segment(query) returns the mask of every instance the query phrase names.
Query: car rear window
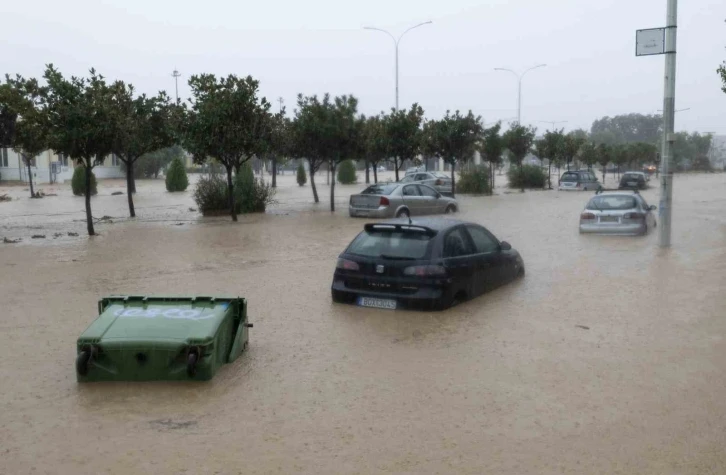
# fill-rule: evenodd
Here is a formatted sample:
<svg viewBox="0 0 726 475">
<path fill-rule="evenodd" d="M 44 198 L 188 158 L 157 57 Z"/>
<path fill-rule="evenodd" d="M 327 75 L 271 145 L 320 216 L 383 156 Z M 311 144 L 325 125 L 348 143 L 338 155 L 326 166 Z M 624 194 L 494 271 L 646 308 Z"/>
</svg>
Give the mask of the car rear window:
<svg viewBox="0 0 726 475">
<path fill-rule="evenodd" d="M 435 177 L 440 178 L 446 179 L 450 179 L 450 176 L 445 174 L 446 173 L 439 172 L 436 172 L 432 173 Z"/>
<path fill-rule="evenodd" d="M 364 231 L 351 243 L 346 252 L 349 253 L 367 257 L 378 258 L 382 257 L 397 259 L 421 259 L 426 257 L 432 237 L 429 235 L 421 232 L 399 231 Z"/>
<path fill-rule="evenodd" d="M 642 175 L 631 173 L 627 173 L 623 175 L 623 179 L 634 180 L 642 179 Z"/>
<path fill-rule="evenodd" d="M 561 179 L 561 181 L 578 181 L 580 176 L 576 173 L 564 173 Z"/>
<path fill-rule="evenodd" d="M 611 195 L 609 196 L 596 196 L 590 200 L 586 208 L 590 210 L 624 210 L 631 209 L 636 207 L 636 200 L 631 196 L 625 196 Z"/>
<path fill-rule="evenodd" d="M 386 195 L 389 195 L 397 188 L 398 184 L 377 184 L 368 187 L 360 193 L 363 194 Z"/>
</svg>

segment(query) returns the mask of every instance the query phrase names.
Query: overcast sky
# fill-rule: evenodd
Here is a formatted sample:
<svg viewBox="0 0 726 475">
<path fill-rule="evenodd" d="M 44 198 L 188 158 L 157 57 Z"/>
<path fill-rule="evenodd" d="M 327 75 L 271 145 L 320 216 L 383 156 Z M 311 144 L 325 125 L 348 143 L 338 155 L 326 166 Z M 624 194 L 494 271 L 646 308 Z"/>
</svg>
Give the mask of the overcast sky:
<svg viewBox="0 0 726 475">
<path fill-rule="evenodd" d="M 242 0 L 26 0 L 22 2 L 4 2 L 0 16 L 0 69 L 5 73 L 40 76 L 46 63 L 54 63 L 65 75 L 84 75 L 91 66 L 110 78 L 132 82 L 141 92 L 154 93 L 162 88 L 174 96 L 173 68 L 180 70 L 179 96 L 188 98 L 187 78 L 196 73 L 251 75 L 261 81 L 262 92 L 271 102 L 282 96 L 290 112 L 297 94 L 350 93 L 360 98 L 360 112 L 371 115 L 394 106 L 394 42 L 383 33 L 364 30 L 363 25 L 384 28 L 397 35 L 410 26 L 430 19 L 433 23 L 409 32 L 400 43 L 400 107 L 419 101 L 431 119 L 443 115 L 447 109 L 473 110 L 488 122 L 516 117 L 517 81 L 512 74 L 494 71 L 495 66 L 520 70 L 543 62 L 548 66 L 529 72 L 523 80 L 522 121 L 542 130 L 553 127 L 539 121 L 568 121 L 557 127 L 588 129 L 595 118 L 633 112 L 653 113 L 662 108 L 664 56 L 635 57 L 635 29 L 664 26 L 666 0 L 486 0 L 369 0 L 365 1 L 325 0 L 246 1 Z M 722 0 L 681 1 L 679 12 L 676 109 L 691 108 L 676 115 L 676 129 L 726 134 L 726 98 L 715 70 L 726 57 L 726 3 Z"/>
</svg>

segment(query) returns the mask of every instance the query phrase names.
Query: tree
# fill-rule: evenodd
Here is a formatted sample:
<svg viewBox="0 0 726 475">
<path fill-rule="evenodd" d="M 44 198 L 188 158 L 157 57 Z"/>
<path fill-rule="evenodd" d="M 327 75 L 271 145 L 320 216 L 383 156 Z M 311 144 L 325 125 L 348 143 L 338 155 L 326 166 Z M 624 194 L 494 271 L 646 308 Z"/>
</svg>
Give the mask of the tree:
<svg viewBox="0 0 726 475">
<path fill-rule="evenodd" d="M 627 144 L 626 152 L 627 156 L 627 162 L 630 168 L 641 168 L 644 163 L 649 163 L 655 161 L 658 151 L 656 145 L 642 142 Z"/>
<path fill-rule="evenodd" d="M 503 139 L 506 147 L 510 153 L 510 160 L 513 165 L 519 166 L 521 173 L 524 159 L 531 149 L 533 144 L 536 132 L 536 128 L 523 126 L 517 123 L 504 134 Z M 520 191 L 524 192 L 524 186 L 522 186 Z"/>
<path fill-rule="evenodd" d="M 503 160 L 504 143 L 501 134 L 501 123 L 497 122 L 494 126 L 484 129 L 483 132 L 479 150 L 482 160 L 489 162 L 489 171 L 491 183 L 490 186 L 490 195 L 494 191 L 494 168 L 502 164 Z"/>
<path fill-rule="evenodd" d="M 390 155 L 389 138 L 385 131 L 385 116 L 374 116 L 366 118 L 363 128 L 363 140 L 364 152 L 368 163 L 373 169 L 374 183 L 377 183 L 377 169 L 380 162 L 387 160 Z"/>
<path fill-rule="evenodd" d="M 610 145 L 637 142 L 658 143 L 662 133 L 663 120 L 661 115 L 646 115 L 635 113 L 613 116 L 611 117 L 604 117 L 593 122 L 591 129 L 592 140 L 599 142 L 606 143 Z"/>
<path fill-rule="evenodd" d="M 602 143 L 597 146 L 597 161 L 602 167 L 603 185 L 604 187 L 606 174 L 607 165 L 611 162 L 612 158 L 612 150 L 611 146 L 607 144 Z"/>
<path fill-rule="evenodd" d="M 179 158 L 175 158 L 170 165 L 167 172 L 165 182 L 167 191 L 172 192 L 185 191 L 189 185 L 187 174 L 183 163 Z"/>
<path fill-rule="evenodd" d="M 422 131 L 421 127 L 424 111 L 418 104 L 414 103 L 409 110 L 403 109 L 397 110 L 393 109 L 389 115 L 383 121 L 389 156 L 394 165 L 395 175 L 396 181 L 399 181 L 399 171 L 401 167 L 406 160 L 415 160 L 422 151 Z"/>
<path fill-rule="evenodd" d="M 620 144 L 612 147 L 611 154 L 611 160 L 613 164 L 617 167 L 618 179 L 621 172 L 621 167 L 627 163 L 629 159 L 629 148 L 632 147 L 632 144 Z"/>
<path fill-rule="evenodd" d="M 722 81 L 722 90 L 725 94 L 726 92 L 726 61 L 721 64 L 717 70 L 717 72 L 720 76 Z"/>
<path fill-rule="evenodd" d="M 597 147 L 593 142 L 587 140 L 582 146 L 579 153 L 580 155 L 580 159 L 590 170 L 594 164 L 598 162 L 599 157 Z"/>
<path fill-rule="evenodd" d="M 160 172 L 175 159 L 180 159 L 183 163 L 185 158 L 183 149 L 178 144 L 145 154 L 138 158 L 133 168 L 134 184 L 136 179 L 143 178 L 158 178 Z M 121 167 L 122 171 L 126 172 L 126 166 L 122 163 Z M 132 189 L 135 193 L 135 183 Z"/>
<path fill-rule="evenodd" d="M 267 146 L 268 128 L 270 124 L 270 104 L 264 97 L 258 98 L 259 82 L 250 76 L 243 78 L 231 75 L 217 79 L 213 74 L 193 75 L 188 82 L 192 92 L 191 107 L 183 127 L 183 139 L 185 148 L 191 152 L 196 163 L 204 163 L 210 156 L 225 168 L 227 176 L 228 198 L 230 213 L 233 221 L 237 221 L 237 214 L 234 202 L 234 186 L 232 178 L 232 170 L 239 172 L 242 165 L 253 157 L 265 151 Z"/>
<path fill-rule="evenodd" d="M 88 235 L 95 235 L 91 205 L 91 176 L 98 159 L 109 155 L 112 151 L 116 130 L 108 124 L 114 124 L 115 114 L 113 103 L 113 90 L 105 83 L 105 78 L 91 69 L 89 78 L 72 77 L 67 80 L 52 64 L 47 66 L 44 75 L 48 87 L 44 90 L 42 106 L 47 114 L 49 127 L 49 142 L 52 149 L 69 157 L 85 168 L 85 204 Z"/>
<path fill-rule="evenodd" d="M 354 96 L 343 95 L 334 99 L 333 113 L 331 117 L 333 121 L 327 127 L 332 133 L 329 138 L 328 149 L 328 161 L 331 174 L 330 201 L 330 211 L 335 212 L 334 194 L 336 181 L 336 167 L 345 160 L 352 158 L 359 158 L 362 154 L 362 134 L 364 119 L 356 117 L 358 101 Z"/>
<path fill-rule="evenodd" d="M 566 135 L 564 137 L 561 143 L 561 151 L 560 151 L 562 158 L 565 161 L 568 172 L 570 168 L 570 164 L 578 154 L 581 148 L 586 141 L 586 139 L 573 131 Z"/>
<path fill-rule="evenodd" d="M 40 87 L 36 79 L 25 79 L 19 75 L 12 79 L 6 75 L 6 83 L 0 86 L 0 109 L 4 110 L 6 116 L 3 120 L 8 122 L 4 125 L 7 144 L 20 155 L 27 169 L 31 199 L 36 197 L 33 186 L 31 165 L 34 158 L 47 149 L 49 144 L 47 116 L 42 108 L 42 96 L 45 90 Z"/>
<path fill-rule="evenodd" d="M 302 161 L 299 162 L 297 169 L 297 174 L 296 178 L 298 185 L 302 187 L 306 184 L 307 180 L 305 169 Z"/>
<path fill-rule="evenodd" d="M 551 169 L 553 162 L 557 161 L 562 152 L 563 144 L 565 137 L 563 129 L 559 130 L 551 131 L 546 131 L 544 137 L 540 142 L 542 142 L 540 153 L 544 153 L 544 156 L 539 156 L 539 158 L 547 158 L 548 162 L 548 175 L 547 180 L 549 189 L 552 189 L 551 180 Z"/>
<path fill-rule="evenodd" d="M 344 160 L 340 165 L 338 169 L 337 178 L 338 182 L 342 184 L 353 184 L 357 182 L 357 176 L 355 164 L 352 160 Z"/>
<path fill-rule="evenodd" d="M 112 84 L 115 119 L 113 123 L 116 132 L 112 150 L 123 163 L 126 173 L 127 195 L 130 216 L 135 218 L 135 210 L 133 200 L 133 193 L 135 192 L 134 169 L 135 164 L 142 156 L 173 145 L 175 141 L 171 128 L 171 100 L 163 91 L 153 98 L 145 95 L 135 96 L 134 86 L 130 84 L 126 85 L 123 81 L 117 81 Z"/>
<path fill-rule="evenodd" d="M 470 160 L 479 146 L 482 137 L 483 129 L 480 116 L 476 116 L 470 111 L 464 117 L 458 110 L 453 114 L 448 111 L 443 119 L 429 121 L 424 125 L 425 148 L 428 154 L 442 159 L 451 165 L 452 189 L 452 195 L 455 195 L 455 170 L 457 163 Z"/>
<path fill-rule="evenodd" d="M 272 116 L 270 126 L 268 129 L 267 146 L 266 155 L 270 156 L 272 164 L 272 179 L 271 188 L 277 188 L 277 173 L 278 167 L 283 161 L 283 157 L 289 153 L 290 147 L 290 120 L 285 117 L 285 108 L 281 107 L 280 111 Z"/>
</svg>

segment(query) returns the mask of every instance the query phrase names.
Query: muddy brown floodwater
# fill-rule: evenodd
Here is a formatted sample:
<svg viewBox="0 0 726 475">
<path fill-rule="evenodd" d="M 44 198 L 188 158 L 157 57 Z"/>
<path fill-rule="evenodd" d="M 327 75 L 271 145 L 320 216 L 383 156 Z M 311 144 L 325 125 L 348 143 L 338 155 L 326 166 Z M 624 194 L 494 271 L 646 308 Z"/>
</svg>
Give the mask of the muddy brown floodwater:
<svg viewBox="0 0 726 475">
<path fill-rule="evenodd" d="M 347 217 L 347 196 L 362 186 L 338 186 L 339 212 L 327 212 L 327 186 L 320 186 L 322 204 L 310 205 L 310 187 L 298 188 L 289 176 L 281 178 L 280 203 L 265 215 L 243 216 L 236 225 L 224 218 L 202 219 L 192 211 L 191 192 L 168 195 L 160 182 L 141 182 L 136 199 L 138 220 L 125 220 L 125 197 L 110 194 L 124 188 L 122 182 L 102 182 L 93 203 L 95 216 L 112 216 L 112 221 L 98 224 L 99 237 L 85 237 L 82 200 L 70 196 L 65 186 L 54 187 L 59 196 L 30 201 L 22 188 L 1 188 L 17 199 L 0 205 L 0 237 L 23 238 L 19 244 L 0 244 L 0 474 L 211 474 L 298 473 L 724 474 L 726 466 L 726 174 L 676 176 L 673 249 L 660 252 L 656 233 L 643 238 L 580 236 L 577 231 L 578 214 L 590 194 L 544 191 L 461 198 L 461 218 L 481 223 L 522 252 L 527 268 L 526 278 L 449 311 L 438 313 L 373 310 L 331 303 L 329 288 L 336 257 L 365 222 Z M 207 383 L 76 384 L 74 369 L 75 339 L 95 317 L 98 298 L 116 294 L 228 294 L 248 297 L 252 328 L 249 351 Z M 651 204 L 658 204 L 656 188 L 643 193 Z"/>
</svg>

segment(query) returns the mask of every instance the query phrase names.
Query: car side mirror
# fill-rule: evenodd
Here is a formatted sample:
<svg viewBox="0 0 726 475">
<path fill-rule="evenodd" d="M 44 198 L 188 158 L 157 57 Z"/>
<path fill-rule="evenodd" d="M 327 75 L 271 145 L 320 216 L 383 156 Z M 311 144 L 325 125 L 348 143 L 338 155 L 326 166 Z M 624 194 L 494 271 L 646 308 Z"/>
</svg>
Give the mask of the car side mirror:
<svg viewBox="0 0 726 475">
<path fill-rule="evenodd" d="M 512 247 L 508 242 L 504 241 L 503 240 L 500 244 L 500 250 L 503 251 L 507 251 L 512 249 Z"/>
<path fill-rule="evenodd" d="M 655 205 L 650 205 L 649 208 L 649 210 L 656 210 L 657 208 L 657 206 Z"/>
</svg>

